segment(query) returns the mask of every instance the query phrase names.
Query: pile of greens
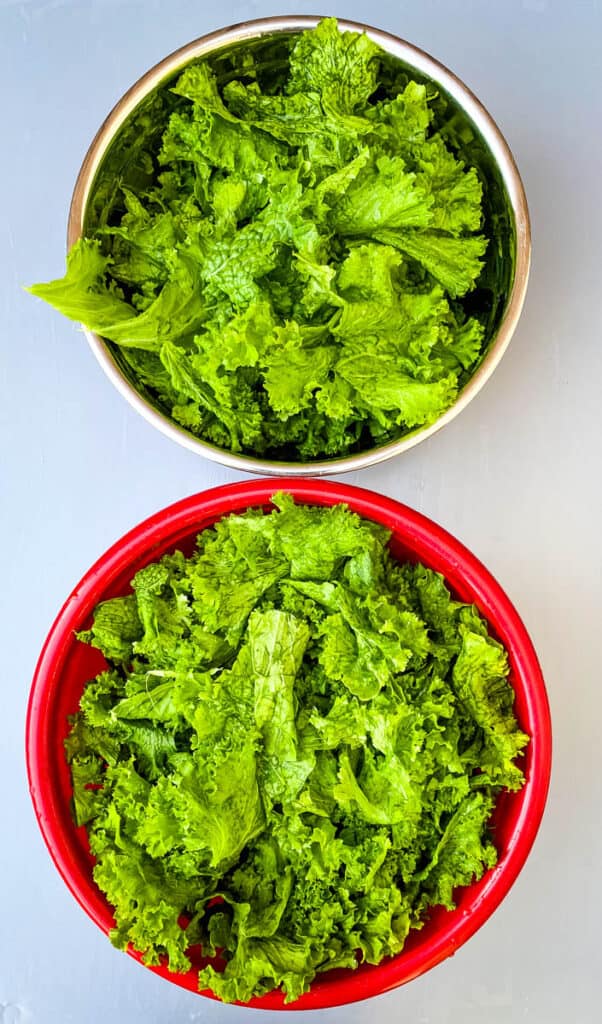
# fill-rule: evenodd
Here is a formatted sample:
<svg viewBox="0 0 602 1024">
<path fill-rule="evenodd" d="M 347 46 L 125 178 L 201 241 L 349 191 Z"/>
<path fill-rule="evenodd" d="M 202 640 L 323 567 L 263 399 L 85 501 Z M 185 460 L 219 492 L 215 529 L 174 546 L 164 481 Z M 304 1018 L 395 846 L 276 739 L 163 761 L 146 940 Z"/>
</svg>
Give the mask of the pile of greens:
<svg viewBox="0 0 602 1024">
<path fill-rule="evenodd" d="M 201 535 L 191 558 L 177 551 L 137 572 L 129 595 L 101 603 L 83 640 L 102 650 L 110 666 L 86 686 L 66 744 L 72 775 L 75 820 L 87 827 L 97 883 L 115 909 L 117 947 L 132 945 L 153 965 L 165 954 L 173 971 L 189 970 L 188 947 L 201 945 L 205 956 L 221 955 L 223 971 L 207 965 L 199 974 L 199 988 L 211 988 L 221 999 L 245 1001 L 281 985 L 289 1002 L 305 992 L 318 971 L 377 962 L 402 950 L 409 928 L 420 928 L 430 906 L 454 907 L 454 888 L 469 884 L 497 861 L 487 824 L 500 789 L 518 790 L 525 780 L 516 759 L 528 739 L 515 722 L 506 654 L 474 607 L 452 600 L 441 576 L 421 565 L 400 564 L 388 552 L 388 531 L 339 505 L 329 509 L 295 505 L 291 496 L 279 494 L 269 515 L 257 510 L 229 516 Z"/>
<path fill-rule="evenodd" d="M 451 138 L 436 121 L 437 88 L 416 81 L 364 34 L 341 32 L 332 18 L 279 44 L 274 60 L 245 47 L 226 59 L 189 65 L 172 84 L 157 91 L 123 128 L 94 186 L 86 235 L 69 253 L 66 277 L 30 290 L 114 344 L 127 373 L 146 396 L 192 434 L 230 451 L 304 460 L 369 448 L 436 420 L 451 404 L 477 364 L 486 343 L 486 318 L 467 296 L 480 276 L 487 240 L 483 233 L 482 184 L 476 168 L 466 166 Z"/>
</svg>

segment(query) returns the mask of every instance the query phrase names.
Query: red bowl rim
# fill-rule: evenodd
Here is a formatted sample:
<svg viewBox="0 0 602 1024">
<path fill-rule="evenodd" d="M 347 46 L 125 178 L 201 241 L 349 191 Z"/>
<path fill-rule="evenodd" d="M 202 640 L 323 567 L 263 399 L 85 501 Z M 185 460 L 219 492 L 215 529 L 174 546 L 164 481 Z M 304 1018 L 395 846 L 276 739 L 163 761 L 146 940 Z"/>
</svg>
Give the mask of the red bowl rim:
<svg viewBox="0 0 602 1024">
<path fill-rule="evenodd" d="M 515 671 L 524 682 L 524 698 L 533 724 L 530 746 L 531 768 L 523 790 L 519 816 L 504 856 L 480 884 L 480 892 L 467 913 L 452 914 L 427 944 L 371 967 L 366 966 L 329 979 L 327 972 L 316 979 L 309 992 L 288 1006 L 279 990 L 241 1004 L 264 1009 L 316 1009 L 345 1004 L 380 994 L 414 979 L 456 952 L 485 922 L 507 894 L 523 866 L 537 834 L 547 798 L 551 767 L 552 737 L 549 707 L 544 681 L 534 647 L 516 609 L 492 575 L 466 547 L 436 523 L 406 505 L 366 489 L 333 481 L 304 479 L 253 479 L 216 487 L 178 501 L 141 522 L 110 547 L 85 574 L 60 609 L 43 646 L 34 673 L 27 711 L 25 744 L 29 788 L 38 825 L 55 866 L 79 905 L 106 934 L 111 926 L 111 912 L 99 890 L 96 900 L 89 894 L 90 883 L 71 854 L 71 839 L 62 829 L 57 812 L 57 797 L 49 784 L 47 770 L 50 744 L 43 727 L 48 698 L 54 684 L 52 666 L 59 655 L 72 640 L 75 621 L 81 616 L 82 603 L 93 609 L 110 580 L 172 533 L 192 532 L 199 519 L 215 521 L 244 507 L 268 505 L 273 494 L 282 489 L 304 503 L 329 506 L 343 501 L 364 518 L 377 521 L 445 563 L 472 593 L 476 604 L 489 608 L 488 620 L 498 628 L 503 624 L 504 641 L 512 646 Z M 192 987 L 161 965 L 150 969 L 176 983 Z M 139 961 L 141 955 L 128 951 Z M 201 994 L 215 998 L 209 991 Z"/>
</svg>

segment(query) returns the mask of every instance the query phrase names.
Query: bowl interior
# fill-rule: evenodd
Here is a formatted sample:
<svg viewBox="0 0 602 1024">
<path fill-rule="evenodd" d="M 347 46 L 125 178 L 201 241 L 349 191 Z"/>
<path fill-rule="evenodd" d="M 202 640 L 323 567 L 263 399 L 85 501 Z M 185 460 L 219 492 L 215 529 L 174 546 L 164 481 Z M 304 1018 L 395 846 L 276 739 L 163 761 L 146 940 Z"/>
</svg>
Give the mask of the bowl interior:
<svg viewBox="0 0 602 1024">
<path fill-rule="evenodd" d="M 501 168 L 499 144 L 496 153 L 467 108 L 468 91 L 454 76 L 411 45 L 397 41 L 404 51 L 415 55 L 415 63 L 386 50 L 395 41 L 387 34 L 368 29 L 373 38 L 384 48 L 383 77 L 385 83 L 400 74 L 424 84 L 436 83 L 436 95 L 431 104 L 434 114 L 434 125 L 468 166 L 475 166 L 483 184 L 483 231 L 490 240 L 477 288 L 458 302 L 467 316 L 477 315 L 485 325 L 485 341 L 479 363 L 459 381 L 460 387 L 454 406 L 462 405 L 462 394 L 487 360 L 512 300 L 517 268 L 517 227 L 513 203 L 507 187 L 507 176 L 517 172 Z M 101 361 L 112 377 L 116 370 L 125 384 L 121 391 L 131 400 L 128 389 L 144 401 L 151 415 L 136 401 L 137 408 L 159 427 L 184 444 L 213 458 L 251 471 L 299 473 L 306 470 L 318 474 L 340 469 L 360 468 L 353 461 L 364 456 L 373 462 L 389 456 L 401 441 L 409 445 L 433 432 L 433 424 L 393 434 L 378 445 L 368 444 L 362 436 L 345 455 L 300 463 L 293 449 L 259 458 L 250 450 L 235 454 L 196 437 L 171 419 L 170 412 L 136 374 L 134 357 L 121 347 L 93 336 L 104 350 Z M 169 59 L 148 74 L 148 87 L 141 88 L 139 100 L 127 117 L 127 123 L 139 126 L 140 140 L 155 136 L 159 141 L 171 110 L 159 101 L 187 64 L 206 59 L 222 84 L 245 75 L 241 68 L 241 51 L 253 51 L 260 81 L 262 69 L 272 77 L 284 68 L 293 38 L 300 30 L 260 23 L 255 36 L 250 22 L 244 38 L 236 38 L 236 28 L 226 31 L 210 46 L 202 39 L 190 44 L 181 60 Z M 114 203 L 115 213 L 126 212 L 120 200 L 122 186 L 143 187 L 150 179 L 142 151 L 131 147 L 131 136 L 120 134 L 121 122 L 115 134 L 107 137 L 92 180 L 88 181 L 81 226 L 85 234 L 104 227 L 107 203 Z M 488 132 L 499 142 L 498 131 L 479 105 Z M 450 81 L 448 89 L 434 73 L 421 70 L 421 63 L 440 69 L 442 79 Z M 319 19 L 307 17 L 301 27 L 308 28 Z M 341 22 L 341 27 L 359 30 L 365 27 Z M 449 410 L 436 423 L 447 421 Z"/>
<path fill-rule="evenodd" d="M 300 501 L 328 505 L 345 500 L 352 509 L 391 528 L 393 553 L 400 559 L 419 560 L 444 575 L 455 597 L 475 603 L 510 654 L 511 680 L 516 696 L 515 711 L 521 727 L 532 736 L 523 761 L 527 785 L 518 793 L 501 795 L 495 811 L 492 834 L 499 853 L 499 863 L 477 883 L 458 891 L 456 910 L 433 909 L 422 930 L 411 932 L 403 952 L 377 966 L 360 965 L 356 971 L 337 970 L 318 976 L 309 992 L 290 1008 L 305 1009 L 337 1005 L 380 993 L 412 979 L 451 954 L 486 920 L 511 886 L 530 849 L 543 811 L 550 769 L 550 724 L 545 690 L 536 656 L 516 611 L 489 573 L 465 548 L 430 521 L 402 505 L 366 491 L 338 484 L 280 483 Z M 27 731 L 27 754 L 31 794 L 42 833 L 58 869 L 76 899 L 97 925 L 107 932 L 114 924 L 111 909 L 94 883 L 91 872 L 93 863 L 84 826 L 77 830 L 71 816 L 71 783 L 63 749 L 69 716 L 76 711 L 85 683 L 106 666 L 101 653 L 76 640 L 73 632 L 88 626 L 97 601 L 124 594 L 135 571 L 176 547 L 190 554 L 197 534 L 230 511 L 242 511 L 251 506 L 270 508 L 269 498 L 276 488 L 269 481 L 243 482 L 187 498 L 141 524 L 109 550 L 84 577 L 59 614 L 40 657 L 31 692 Z M 163 965 L 151 969 L 188 989 L 197 990 L 196 969 L 202 963 L 198 954 L 189 973 L 173 975 Z M 282 993 L 274 992 L 250 1002 L 255 1007 L 285 1009 Z"/>
</svg>

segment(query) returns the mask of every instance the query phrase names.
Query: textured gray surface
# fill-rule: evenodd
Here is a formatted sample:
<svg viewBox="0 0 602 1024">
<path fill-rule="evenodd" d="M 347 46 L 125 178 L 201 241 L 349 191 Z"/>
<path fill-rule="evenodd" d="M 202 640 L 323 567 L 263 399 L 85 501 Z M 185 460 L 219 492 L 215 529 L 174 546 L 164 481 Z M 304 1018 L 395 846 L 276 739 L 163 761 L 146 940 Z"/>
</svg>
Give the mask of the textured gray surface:
<svg viewBox="0 0 602 1024">
<path fill-rule="evenodd" d="M 529 196 L 534 230 L 534 265 L 526 307 L 512 346 L 490 383 L 465 412 L 443 432 L 395 462 L 345 478 L 406 501 L 441 522 L 479 555 L 511 594 L 534 638 L 547 679 L 555 727 L 555 763 L 546 818 L 529 862 L 507 900 L 486 926 L 451 960 L 419 980 L 372 1003 L 317 1014 L 330 1021 L 360 1022 L 371 1016 L 420 1024 L 589 1024 L 600 1019 L 599 918 L 602 910 L 599 739 L 601 712 L 598 654 L 602 600 L 599 524 L 602 510 L 600 384 L 602 377 L 599 288 L 601 227 L 601 10 L 598 2 L 421 2 L 330 0 L 328 12 L 370 22 L 422 45 L 463 77 L 494 114 L 515 152 Z M 114 391 L 73 326 L 22 293 L 19 285 L 61 273 L 67 206 L 82 155 L 100 121 L 127 86 L 160 57 L 198 34 L 238 20 L 274 13 L 314 13 L 317 3 L 151 2 L 19 2 L 0 0 L 0 91 L 2 110 L 0 293 L 2 461 L 0 519 L 4 550 L 0 618 L 2 662 L 0 901 L 0 1023 L 167 1024 L 243 1022 L 249 1011 L 213 1004 L 171 986 L 114 951 L 76 905 L 50 862 L 36 827 L 26 790 L 22 735 L 27 692 L 37 653 L 55 612 L 76 580 L 107 546 L 141 518 L 187 493 L 239 477 L 178 448 L 149 427 Z"/>
</svg>

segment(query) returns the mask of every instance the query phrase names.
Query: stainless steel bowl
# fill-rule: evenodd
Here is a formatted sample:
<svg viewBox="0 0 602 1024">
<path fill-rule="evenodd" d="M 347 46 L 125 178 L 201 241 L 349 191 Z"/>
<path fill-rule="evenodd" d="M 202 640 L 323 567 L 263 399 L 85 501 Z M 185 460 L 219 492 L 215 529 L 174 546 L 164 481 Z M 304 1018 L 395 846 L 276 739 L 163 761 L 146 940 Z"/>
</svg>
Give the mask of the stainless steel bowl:
<svg viewBox="0 0 602 1024">
<path fill-rule="evenodd" d="M 531 247 L 529 213 L 523 186 L 510 149 L 493 119 L 476 97 L 452 72 L 422 50 L 390 34 L 359 23 L 339 20 L 341 30 L 364 31 L 384 50 L 404 63 L 410 71 L 434 81 L 462 114 L 494 170 L 500 191 L 504 193 L 511 230 L 508 250 L 499 257 L 509 270 L 509 287 L 502 310 L 481 364 L 460 392 L 454 404 L 435 422 L 385 445 L 342 457 L 310 462 L 278 462 L 232 453 L 197 438 L 179 426 L 135 388 L 110 345 L 94 332 L 84 330 L 97 359 L 113 383 L 130 404 L 154 426 L 181 445 L 205 457 L 241 471 L 284 476 L 317 476 L 362 469 L 402 453 L 429 437 L 448 423 L 464 409 L 492 374 L 509 344 L 521 311 L 527 287 Z M 89 148 L 76 182 L 69 214 L 67 243 L 69 248 L 84 234 L 89 201 L 97 174 L 123 124 L 150 93 L 170 79 L 189 62 L 243 44 L 254 44 L 268 36 L 292 34 L 314 27 L 320 19 L 313 16 L 283 16 L 245 22 L 206 35 L 180 48 L 153 67 L 131 87 L 108 115 Z"/>
</svg>

